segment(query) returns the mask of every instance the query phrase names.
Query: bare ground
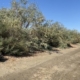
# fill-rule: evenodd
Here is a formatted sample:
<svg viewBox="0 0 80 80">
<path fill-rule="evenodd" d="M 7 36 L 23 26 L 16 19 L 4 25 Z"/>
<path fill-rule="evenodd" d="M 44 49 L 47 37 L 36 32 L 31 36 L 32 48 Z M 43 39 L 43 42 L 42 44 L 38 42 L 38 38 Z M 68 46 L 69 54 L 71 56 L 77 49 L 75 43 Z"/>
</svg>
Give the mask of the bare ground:
<svg viewBox="0 0 80 80">
<path fill-rule="evenodd" d="M 60 50 L 60 52 L 59 53 L 51 52 L 47 52 L 49 51 L 42 53 L 41 53 L 35 56 L 31 57 L 17 58 L 11 57 L 7 57 L 9 60 L 3 63 L 0 63 L 0 80 L 80 80 L 80 48 L 78 44 L 75 48 L 66 49 L 64 50 Z M 51 53 L 53 54 L 48 54 Z"/>
</svg>

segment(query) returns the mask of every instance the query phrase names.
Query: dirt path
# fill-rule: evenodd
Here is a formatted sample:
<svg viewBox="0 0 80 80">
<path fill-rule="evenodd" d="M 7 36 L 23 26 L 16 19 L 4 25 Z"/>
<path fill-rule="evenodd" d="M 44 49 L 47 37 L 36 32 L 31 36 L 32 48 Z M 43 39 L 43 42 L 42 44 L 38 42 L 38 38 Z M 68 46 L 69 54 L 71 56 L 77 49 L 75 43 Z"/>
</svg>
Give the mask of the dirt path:
<svg viewBox="0 0 80 80">
<path fill-rule="evenodd" d="M 65 52 L 62 54 L 57 55 L 59 56 L 51 57 L 47 60 L 38 65 L 31 68 L 29 68 L 25 70 L 18 73 L 13 73 L 5 76 L 1 78 L 0 79 L 1 80 L 80 80 L 80 48 L 76 49 L 74 50 L 76 51 L 67 52 L 67 53 Z"/>
</svg>

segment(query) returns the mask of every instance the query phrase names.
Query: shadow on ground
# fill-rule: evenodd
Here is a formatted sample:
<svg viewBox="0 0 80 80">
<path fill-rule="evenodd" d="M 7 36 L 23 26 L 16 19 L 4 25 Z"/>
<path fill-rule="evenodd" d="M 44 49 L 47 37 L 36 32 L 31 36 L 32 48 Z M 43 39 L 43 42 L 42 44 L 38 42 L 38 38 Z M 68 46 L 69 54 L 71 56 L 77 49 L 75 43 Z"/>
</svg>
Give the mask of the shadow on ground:
<svg viewBox="0 0 80 80">
<path fill-rule="evenodd" d="M 2 56 L 0 56 L 0 62 L 4 62 L 8 60 L 9 59 Z"/>
</svg>

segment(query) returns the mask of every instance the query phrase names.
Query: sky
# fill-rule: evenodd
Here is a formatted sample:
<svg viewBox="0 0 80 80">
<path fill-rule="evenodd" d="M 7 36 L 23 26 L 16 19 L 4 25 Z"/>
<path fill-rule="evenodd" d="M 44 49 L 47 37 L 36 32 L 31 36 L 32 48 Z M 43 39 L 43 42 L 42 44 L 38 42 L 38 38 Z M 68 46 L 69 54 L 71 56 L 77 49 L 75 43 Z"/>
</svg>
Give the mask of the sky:
<svg viewBox="0 0 80 80">
<path fill-rule="evenodd" d="M 36 4 L 39 9 L 43 14 L 47 20 L 53 20 L 53 22 L 56 22 L 57 21 L 61 23 L 67 28 L 72 30 L 75 29 L 79 31 L 80 33 L 80 0 L 30 0 L 30 2 L 32 2 L 36 3 Z M 11 0 L 0 0 L 0 8 L 4 7 L 9 8 L 10 6 L 10 4 Z"/>
</svg>

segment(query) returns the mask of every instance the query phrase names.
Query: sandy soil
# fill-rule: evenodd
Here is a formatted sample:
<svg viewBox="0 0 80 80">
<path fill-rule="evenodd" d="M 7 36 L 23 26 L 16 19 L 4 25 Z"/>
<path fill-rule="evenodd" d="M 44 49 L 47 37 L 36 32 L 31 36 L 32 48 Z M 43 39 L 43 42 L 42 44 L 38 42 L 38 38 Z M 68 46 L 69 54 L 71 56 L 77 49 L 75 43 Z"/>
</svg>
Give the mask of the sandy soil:
<svg viewBox="0 0 80 80">
<path fill-rule="evenodd" d="M 40 53 L 34 56 L 30 57 L 17 58 L 13 57 L 7 57 L 7 56 L 5 57 L 9 59 L 5 62 L 0 62 L 0 80 L 80 80 L 80 47 L 79 47 L 80 45 L 75 46 L 74 48 L 64 49 L 66 50 L 58 49 L 61 51 L 57 53 L 55 52 L 51 52 L 47 51 L 42 53 Z"/>
</svg>

